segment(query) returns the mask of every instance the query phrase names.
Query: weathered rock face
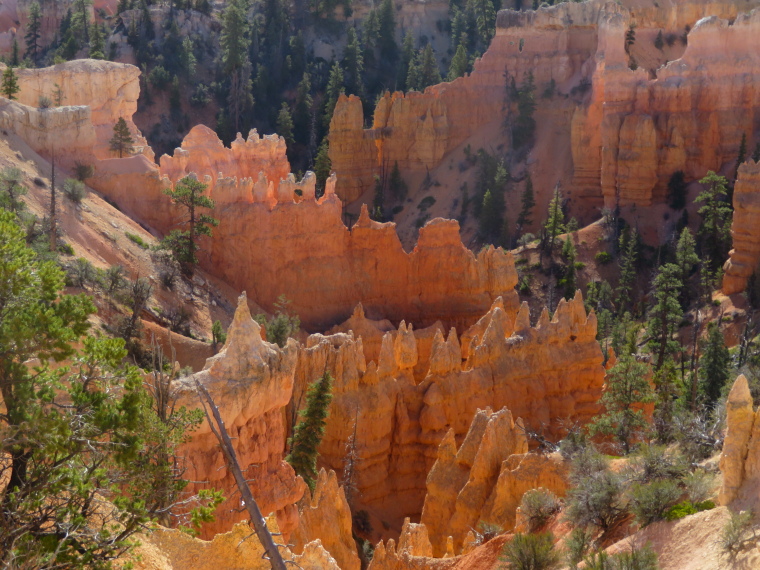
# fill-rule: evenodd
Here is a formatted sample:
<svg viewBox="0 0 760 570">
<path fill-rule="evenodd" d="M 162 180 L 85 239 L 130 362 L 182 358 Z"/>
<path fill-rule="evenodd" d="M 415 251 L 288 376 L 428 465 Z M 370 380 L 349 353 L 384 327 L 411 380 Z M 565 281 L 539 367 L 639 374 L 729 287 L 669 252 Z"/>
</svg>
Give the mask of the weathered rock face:
<svg viewBox="0 0 760 570">
<path fill-rule="evenodd" d="M 755 505 L 758 499 L 758 483 L 760 483 L 760 409 L 756 412 L 753 408 L 753 402 L 745 375 L 739 375 L 730 391 L 726 406 L 727 410 L 727 429 L 720 460 L 720 467 L 723 477 L 723 481 L 719 495 L 719 504 L 728 505 L 736 499 L 744 499 Z"/>
<path fill-rule="evenodd" d="M 348 318 L 359 301 L 367 313 L 396 321 L 406 319 L 424 327 L 439 320 L 446 326 L 469 327 L 499 295 L 509 304 L 515 305 L 517 276 L 511 254 L 491 247 L 476 256 L 461 243 L 458 222 L 434 219 L 420 230 L 418 244 L 410 254 L 404 251 L 393 224 L 372 222 L 365 211 L 349 232 L 341 220 L 342 204 L 334 193 L 335 178 L 329 179 L 324 196 L 315 200 L 315 177 L 309 172 L 299 184 L 292 176 L 280 179 L 288 167 L 282 139 L 251 134 L 247 142 L 240 139 L 226 150 L 211 130 L 197 126 L 174 157 L 162 157 L 159 169 L 140 156 L 100 161 L 91 184 L 116 202 L 125 211 L 161 231 L 169 231 L 179 219 L 179 213 L 161 191 L 191 170 L 211 185 L 210 195 L 218 202 L 213 214 L 221 222 L 206 246 L 201 265 L 236 288 L 244 290 L 266 310 L 271 310 L 279 296 L 285 295 L 307 329 L 325 329 Z"/>
<path fill-rule="evenodd" d="M 453 429 L 449 431 L 439 447 L 437 460 L 427 477 L 427 492 L 421 518 L 432 538 L 433 553 L 441 558 L 446 550 L 446 536 L 452 536 L 455 552 L 459 552 L 467 532 L 476 527 L 497 480 L 502 462 L 511 455 L 526 453 L 529 447 L 520 419 L 515 423 L 508 409 L 495 413 L 489 409 L 477 413 L 461 446 L 457 451 Z"/>
<path fill-rule="evenodd" d="M 39 154 L 49 159 L 55 158 L 59 165 L 70 167 L 76 163 L 93 164 L 99 159 L 109 158 L 114 155 L 109 149 L 109 141 L 113 134 L 113 126 L 120 117 L 125 119 L 133 135 L 135 154 L 143 153 L 152 161 L 153 152 L 132 122 L 139 94 L 139 70 L 134 66 L 96 60 L 77 60 L 41 69 L 16 69 L 20 91 L 17 95 L 18 102 L 6 102 L 3 107 L 2 127 L 19 135 Z M 41 96 L 48 98 L 53 104 L 48 108 L 39 108 Z M 62 106 L 56 107 L 55 91 L 60 88 Z M 5 67 L 0 63 L 0 73 Z"/>
<path fill-rule="evenodd" d="M 388 524 L 400 525 L 404 517 L 420 515 L 426 491 L 426 476 L 438 457 L 438 446 L 449 431 L 458 444 L 464 438 L 478 409 L 508 407 L 532 429 L 541 430 L 549 437 L 562 437 L 560 419 L 585 423 L 596 413 L 605 373 L 596 336 L 596 316 L 586 316 L 580 294 L 572 302 L 561 302 L 551 323 L 544 312 L 535 327 L 529 326 L 527 305 L 517 310 L 497 300 L 491 310 L 462 337 L 470 342 L 465 362 L 455 330 L 450 331 L 447 340 L 439 330 L 433 338 L 429 359 L 422 361 L 428 372 L 421 377 L 414 372 L 421 364 L 413 331 L 404 326 L 394 335 L 386 331 L 379 352 L 379 362 L 366 363 L 362 339 L 355 339 L 352 334 L 312 335 L 299 354 L 294 387 L 295 400 L 326 369 L 335 377 L 330 415 L 320 451 L 322 464 L 339 472 L 343 469 L 347 443 L 353 435 L 359 461 L 356 470 L 356 509 L 366 507 Z M 523 479 L 523 475 L 496 470 L 495 478 Z M 510 516 L 488 507 L 502 520 L 513 523 L 515 503 Z M 523 468 L 522 462 L 509 464 L 509 472 Z M 524 453 L 522 448 L 511 453 Z"/>
<path fill-rule="evenodd" d="M 760 87 L 752 78 L 760 56 L 748 47 L 760 26 L 760 13 L 740 14 L 735 4 L 697 4 L 673 15 L 667 10 L 659 17 L 653 12 L 647 26 L 664 27 L 668 22 L 694 25 L 688 36 L 688 45 L 680 58 L 657 70 L 655 79 L 644 69 L 631 70 L 621 39 L 633 20 L 641 26 L 638 12 L 608 3 L 599 13 L 598 28 L 599 40 L 589 105 L 576 110 L 572 126 L 572 144 L 576 184 L 580 186 L 600 185 L 607 205 L 614 204 L 618 190 L 621 204 L 649 205 L 663 201 L 670 176 L 677 170 L 684 171 L 688 180 L 700 178 L 710 169 L 717 170 L 725 163 L 735 159 L 745 125 L 751 125 L 760 110 L 757 93 Z M 693 24 L 697 15 L 706 17 Z"/>
<path fill-rule="evenodd" d="M 204 385 L 218 405 L 227 429 L 232 439 L 239 462 L 248 480 L 253 481 L 251 489 L 263 514 L 276 512 L 282 533 L 288 534 L 298 525 L 298 517 L 295 505 L 306 489 L 305 484 L 284 461 L 285 437 L 283 410 L 291 397 L 297 356 L 296 342 L 291 339 L 283 350 L 262 340 L 259 326 L 250 316 L 246 296 L 242 295 L 224 347 L 218 354 L 208 359 L 204 370 L 178 382 L 178 405 L 193 409 L 200 405 L 195 386 L 196 381 Z M 210 536 L 245 517 L 245 513 L 240 512 L 233 475 L 228 470 L 217 441 L 208 424 L 204 422 L 192 435 L 191 441 L 183 446 L 182 454 L 186 459 L 185 478 L 192 481 L 191 490 L 207 486 L 224 490 L 227 501 L 221 505 L 216 514 L 216 521 L 204 529 L 205 536 Z"/>
<path fill-rule="evenodd" d="M 314 492 L 311 497 L 306 494 L 299 504 L 299 526 L 291 536 L 290 541 L 293 545 L 293 553 L 300 554 L 306 545 L 319 538 L 324 547 L 336 561 L 341 570 L 358 570 L 361 565 L 356 550 L 356 544 L 352 536 L 352 515 L 343 490 L 339 485 L 334 471 L 327 472 L 321 469 Z"/>
<path fill-rule="evenodd" d="M 263 557 L 264 549 L 248 525 L 241 523 L 235 525 L 231 531 L 216 535 L 210 542 L 194 538 L 180 531 L 160 528 L 149 534 L 139 537 L 140 542 L 131 561 L 137 570 L 213 570 L 228 569 L 251 570 L 270 570 L 271 563 Z M 306 545 L 300 555 L 295 555 L 286 547 L 280 549 L 284 560 L 291 561 L 304 570 L 344 570 L 322 546 L 318 539 Z M 271 518 L 266 521 L 270 532 L 277 533 L 279 529 L 275 521 Z M 281 543 L 280 537 L 275 537 L 277 543 Z"/>
<path fill-rule="evenodd" d="M 760 262 L 760 212 L 760 164 L 750 160 L 739 167 L 738 178 L 734 188 L 733 202 L 734 208 L 732 226 L 733 249 L 725 266 L 722 287 L 723 292 L 728 295 L 738 293 L 745 290 L 749 278 L 757 269 Z"/>
<path fill-rule="evenodd" d="M 760 24 L 760 14 L 741 14 L 758 5 L 754 0 L 744 5 L 731 2 L 696 1 L 646 7 L 595 0 L 578 4 L 572 2 L 525 12 L 499 11 L 495 38 L 469 76 L 427 88 L 424 93 L 388 94 L 377 103 L 372 129 L 364 129 L 358 98 L 341 98 L 336 108 L 330 135 L 332 165 L 338 176 L 337 194 L 350 203 L 373 185 L 373 176 L 396 162 L 405 173 L 435 168 L 446 154 L 490 122 L 503 121 L 514 109 L 506 101 L 504 70 L 518 82 L 531 71 L 539 93 L 552 81 L 561 95 L 590 92 L 576 108 L 568 125 L 564 114 L 546 115 L 545 120 L 557 122 L 536 135 L 567 139 L 555 148 L 572 148 L 573 176 L 564 189 L 566 195 L 597 199 L 603 197 L 608 206 L 614 203 L 618 191 L 621 204 L 645 206 L 664 201 L 669 176 L 681 169 L 689 179 L 697 179 L 736 157 L 741 135 L 755 122 L 760 106 L 754 74 L 760 55 L 750 46 Z M 684 53 L 660 69 L 630 69 L 624 34 L 635 21 L 640 42 L 650 42 L 660 30 L 680 37 L 686 25 L 692 27 Z"/>
</svg>

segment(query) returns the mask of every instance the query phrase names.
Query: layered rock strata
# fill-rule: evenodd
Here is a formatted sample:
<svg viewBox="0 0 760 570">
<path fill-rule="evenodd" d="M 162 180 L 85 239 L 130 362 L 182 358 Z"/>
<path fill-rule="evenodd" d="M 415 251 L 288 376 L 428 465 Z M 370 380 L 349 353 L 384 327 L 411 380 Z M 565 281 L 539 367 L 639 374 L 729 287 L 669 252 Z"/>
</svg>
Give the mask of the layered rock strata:
<svg viewBox="0 0 760 570">
<path fill-rule="evenodd" d="M 297 343 L 291 339 L 283 349 L 262 340 L 259 325 L 251 318 L 245 294 L 240 299 L 225 345 L 218 354 L 208 359 L 204 370 L 179 381 L 177 407 L 198 408 L 200 404 L 195 383 L 205 386 L 217 404 L 233 443 L 239 461 L 263 514 L 276 512 L 280 529 L 287 535 L 298 526 L 298 514 L 295 505 L 307 489 L 305 484 L 284 460 L 285 442 L 284 409 L 291 397 L 297 358 Z M 239 508 L 239 501 L 234 480 L 208 422 L 204 422 L 193 434 L 190 442 L 182 446 L 180 454 L 185 460 L 185 478 L 191 482 L 190 491 L 206 487 L 222 489 L 228 499 L 217 509 L 215 522 L 204 528 L 204 536 L 211 536 L 245 517 Z"/>
<path fill-rule="evenodd" d="M 500 300 L 463 338 L 470 339 L 465 361 L 455 329 L 446 338 L 439 330 L 434 337 L 425 375 L 421 378 L 414 373 L 419 361 L 414 333 L 404 326 L 396 334 L 384 333 L 378 362 L 366 362 L 361 338 L 355 339 L 352 334 L 312 335 L 299 355 L 295 376 L 294 400 L 298 402 L 307 385 L 327 369 L 335 379 L 329 420 L 320 450 L 322 464 L 341 473 L 349 440 L 359 458 L 355 482 L 357 492 L 354 507 L 367 507 L 387 524 L 400 525 L 404 517 L 420 515 L 426 491 L 426 476 L 438 457 L 438 446 L 449 431 L 456 442 L 461 443 L 478 409 L 507 407 L 529 427 L 542 432 L 548 437 L 560 439 L 565 421 L 584 423 L 596 413 L 605 373 L 596 337 L 596 319 L 593 313 L 586 316 L 580 293 L 572 302 L 561 302 L 551 323 L 545 311 L 534 328 L 530 325 L 527 304 L 517 310 L 506 308 Z M 509 472 L 520 468 L 523 462 L 509 463 Z"/>
<path fill-rule="evenodd" d="M 734 187 L 733 202 L 734 210 L 731 230 L 733 241 L 733 248 L 724 269 L 724 275 L 722 285 L 723 292 L 728 295 L 739 293 L 745 290 L 749 277 L 757 270 L 760 263 L 760 209 L 760 164 L 750 160 L 739 167 L 737 180 Z"/>
<path fill-rule="evenodd" d="M 209 194 L 217 203 L 213 214 L 221 223 L 204 247 L 201 263 L 207 270 L 241 290 L 245 290 L 267 311 L 284 294 L 306 329 L 325 329 L 348 318 L 359 301 L 368 314 L 397 321 L 406 319 L 425 327 L 439 320 L 446 326 L 467 328 L 501 295 L 507 304 L 515 307 L 517 274 L 510 254 L 492 247 L 475 255 L 460 242 L 458 222 L 434 219 L 421 229 L 417 245 L 411 253 L 405 253 L 392 223 L 381 224 L 370 220 L 365 210 L 349 232 L 341 220 L 342 203 L 334 193 L 335 178 L 329 179 L 323 197 L 315 199 L 315 177 L 309 172 L 300 183 L 291 176 L 280 178 L 288 169 L 283 141 L 278 137 L 260 137 L 253 131 L 246 142 L 239 138 L 230 149 L 225 149 L 210 128 L 196 127 L 173 157 L 161 157 L 161 168 L 156 168 L 143 156 L 99 161 L 92 185 L 115 201 L 125 211 L 162 232 L 172 229 L 181 216 L 162 191 L 191 170 L 210 187 Z"/>
<path fill-rule="evenodd" d="M 572 150 L 573 176 L 565 193 L 582 197 L 603 197 L 608 206 L 618 203 L 646 206 L 664 201 L 669 176 L 681 169 L 691 181 L 735 159 L 743 131 L 751 141 L 760 103 L 755 73 L 760 55 L 751 47 L 760 22 L 760 13 L 749 12 L 757 3 L 697 1 L 645 7 L 594 0 L 582 3 L 565 3 L 532 11 L 499 11 L 495 39 L 468 76 L 427 88 L 424 93 L 386 94 L 377 104 L 371 129 L 364 129 L 361 103 L 356 97 L 342 97 L 337 104 L 330 133 L 330 156 L 338 177 L 337 194 L 346 201 L 353 201 L 374 184 L 374 176 L 385 172 L 397 162 L 403 172 L 426 171 L 438 165 L 444 156 L 487 124 L 506 120 L 516 111 L 505 93 L 504 74 L 515 78 L 518 85 L 531 72 L 539 94 L 550 84 L 561 94 L 581 98 L 568 125 L 563 114 L 545 116 L 544 120 L 560 122 L 542 130 L 553 137 L 569 137 L 563 146 Z M 625 45 L 625 33 L 634 24 L 639 42 L 650 42 L 660 32 L 679 39 L 689 25 L 688 44 L 679 58 L 658 69 L 635 68 Z"/>
</svg>

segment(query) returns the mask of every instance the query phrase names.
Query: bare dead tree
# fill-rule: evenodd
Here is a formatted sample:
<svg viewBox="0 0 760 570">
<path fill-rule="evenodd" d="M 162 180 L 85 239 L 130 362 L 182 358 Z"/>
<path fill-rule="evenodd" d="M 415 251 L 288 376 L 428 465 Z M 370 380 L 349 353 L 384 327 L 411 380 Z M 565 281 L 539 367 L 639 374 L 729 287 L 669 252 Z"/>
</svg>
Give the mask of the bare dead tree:
<svg viewBox="0 0 760 570">
<path fill-rule="evenodd" d="M 236 454 L 219 411 L 207 389 L 196 379 L 195 384 L 203 409 L 212 431 L 219 442 L 227 463 L 234 476 L 236 484 L 255 530 L 257 537 L 265 549 L 266 557 L 269 561 L 273 570 L 286 570 L 286 565 L 266 525 L 265 521 L 249 487 L 241 468 L 236 458 Z"/>
</svg>

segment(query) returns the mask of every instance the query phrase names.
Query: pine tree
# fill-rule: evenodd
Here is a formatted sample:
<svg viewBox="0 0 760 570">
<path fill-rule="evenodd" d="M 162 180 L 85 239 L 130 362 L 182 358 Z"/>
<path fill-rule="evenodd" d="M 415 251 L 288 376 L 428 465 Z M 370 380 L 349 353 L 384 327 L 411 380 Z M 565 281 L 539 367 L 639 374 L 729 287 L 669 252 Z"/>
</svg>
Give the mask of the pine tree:
<svg viewBox="0 0 760 570">
<path fill-rule="evenodd" d="M 224 72 L 230 79 L 230 87 L 228 99 L 230 106 L 230 115 L 235 130 L 239 132 L 242 114 L 253 105 L 251 90 L 251 66 L 248 57 L 250 42 L 246 0 L 228 0 L 222 16 L 222 30 L 220 43 L 222 51 L 222 67 Z"/>
<path fill-rule="evenodd" d="M 474 15 L 479 45 L 483 52 L 487 49 L 495 32 L 496 12 L 492 0 L 468 0 L 467 7 L 467 11 Z"/>
<path fill-rule="evenodd" d="M 179 60 L 180 66 L 185 75 L 186 79 L 190 80 L 195 73 L 197 61 L 194 52 L 194 47 L 193 40 L 189 37 L 185 37 L 182 42 L 181 48 L 179 54 Z"/>
<path fill-rule="evenodd" d="M 306 397 L 306 407 L 298 414 L 301 419 L 294 429 L 290 452 L 285 459 L 293 468 L 297 475 L 301 476 L 313 493 L 318 475 L 316 467 L 319 447 L 323 437 L 332 397 L 332 376 L 326 371 L 320 378 L 310 385 Z"/>
<path fill-rule="evenodd" d="M 544 224 L 544 230 L 546 238 L 543 250 L 551 251 L 555 243 L 556 237 L 565 231 L 565 216 L 562 207 L 562 201 L 559 186 L 555 186 L 553 196 L 548 208 L 547 219 Z"/>
<path fill-rule="evenodd" d="M 711 270 L 716 270 L 721 267 L 727 257 L 731 242 L 730 227 L 732 215 L 732 209 L 727 200 L 727 182 L 725 177 L 717 175 L 714 171 L 709 171 L 707 175 L 700 180 L 700 184 L 708 185 L 706 189 L 697 196 L 695 202 L 705 204 L 699 208 L 698 213 L 703 218 L 698 234 L 702 256 L 708 258 Z"/>
<path fill-rule="evenodd" d="M 85 44 L 89 44 L 90 40 L 90 23 L 88 9 L 92 4 L 92 0 L 74 0 L 71 22 L 72 31 L 77 35 L 81 32 L 81 36 Z"/>
<path fill-rule="evenodd" d="M 408 187 L 402 176 L 398 165 L 398 161 L 395 161 L 389 180 L 389 185 L 388 183 L 389 190 L 394 199 L 401 201 L 405 199 L 408 191 Z"/>
<path fill-rule="evenodd" d="M 695 266 L 699 263 L 699 257 L 696 253 L 696 243 L 689 228 L 685 227 L 682 231 L 676 246 L 675 261 L 680 270 L 679 278 L 684 285 L 681 294 L 680 299 L 682 307 L 687 307 L 690 301 L 689 289 L 686 285 L 687 280 L 691 275 Z"/>
<path fill-rule="evenodd" d="M 395 9 L 391 0 L 382 0 L 377 13 L 378 31 L 378 44 L 381 60 L 389 64 L 394 64 L 398 56 L 398 48 L 395 38 L 395 30 L 396 26 L 395 22 L 394 13 Z"/>
<path fill-rule="evenodd" d="M 313 101 L 311 94 L 311 86 L 310 75 L 305 72 L 296 89 L 295 111 L 293 115 L 294 131 L 294 138 L 303 145 L 307 144 L 309 140 Z"/>
<path fill-rule="evenodd" d="M 326 181 L 329 177 L 331 172 L 331 161 L 329 155 L 329 142 L 327 137 L 325 137 L 319 147 L 315 161 L 315 173 L 317 180 L 317 193 L 320 197 L 324 192 Z"/>
<path fill-rule="evenodd" d="M 93 25 L 91 35 L 90 33 L 89 54 L 90 59 L 105 59 L 105 40 L 102 32 L 100 26 L 96 25 Z"/>
<path fill-rule="evenodd" d="M 176 260 L 185 266 L 186 271 L 189 265 L 198 263 L 196 253 L 199 249 L 198 240 L 200 236 L 211 236 L 213 227 L 218 226 L 219 221 L 205 213 L 199 213 L 199 208 L 213 210 L 215 206 L 214 201 L 203 193 L 208 186 L 191 176 L 186 176 L 178 181 L 173 189 L 167 188 L 163 193 L 170 197 L 173 203 L 181 207 L 186 211 L 187 217 L 184 221 L 188 230 L 173 230 L 162 242 L 167 249 L 171 250 Z"/>
<path fill-rule="evenodd" d="M 372 207 L 370 213 L 370 217 L 375 221 L 384 222 L 385 220 L 384 206 L 385 196 L 385 188 L 383 179 L 379 175 L 375 175 L 375 189 Z"/>
<path fill-rule="evenodd" d="M 517 107 L 518 113 L 512 128 L 512 136 L 514 148 L 518 149 L 526 146 L 532 143 L 536 124 L 533 116 L 536 108 L 535 97 L 535 86 L 532 72 L 529 72 L 517 92 Z"/>
<path fill-rule="evenodd" d="M 717 323 L 711 322 L 708 326 L 708 334 L 699 363 L 699 378 L 706 405 L 712 408 L 720 397 L 723 389 L 729 378 L 731 362 L 731 358 L 722 333 Z"/>
<path fill-rule="evenodd" d="M 12 212 L 18 214 L 25 209 L 25 204 L 21 197 L 27 193 L 27 189 L 22 185 L 23 177 L 23 173 L 18 167 L 5 167 L 0 173 L 0 207 Z"/>
<path fill-rule="evenodd" d="M 521 197 L 521 208 L 516 221 L 515 241 L 521 236 L 525 227 L 533 223 L 532 217 L 532 211 L 535 206 L 535 200 L 532 179 L 529 173 L 526 178 L 525 188 Z"/>
<path fill-rule="evenodd" d="M 447 81 L 452 81 L 457 78 L 463 76 L 467 72 L 469 67 L 466 46 L 461 42 L 460 42 L 452 59 L 447 76 Z"/>
<path fill-rule="evenodd" d="M 686 205 L 687 187 L 684 171 L 678 170 L 671 175 L 668 184 L 668 205 L 675 210 L 682 210 Z"/>
<path fill-rule="evenodd" d="M 406 91 L 410 89 L 407 82 L 410 66 L 413 65 L 415 57 L 414 40 L 412 33 L 408 30 L 403 39 L 401 53 L 401 60 L 397 76 L 397 85 L 399 90 Z"/>
<path fill-rule="evenodd" d="M 681 347 L 679 342 L 673 338 L 683 317 L 683 313 L 679 302 L 679 298 L 683 284 L 680 278 L 681 268 L 673 263 L 662 266 L 654 280 L 654 288 L 653 295 L 654 303 L 650 310 L 647 330 L 649 337 L 648 347 L 655 357 L 655 369 L 658 370 L 665 363 L 666 359 L 679 351 Z"/>
<path fill-rule="evenodd" d="M 559 284 L 563 286 L 565 299 L 570 300 L 575 296 L 576 290 L 576 269 L 575 265 L 576 255 L 576 250 L 569 234 L 564 241 L 562 252 L 562 256 L 565 263 L 562 280 Z"/>
<path fill-rule="evenodd" d="M 110 151 L 118 152 L 119 158 L 123 158 L 124 153 L 130 154 L 133 150 L 134 141 L 132 137 L 126 122 L 121 116 L 113 128 L 114 136 L 109 140 Z"/>
<path fill-rule="evenodd" d="M 633 301 L 634 285 L 636 278 L 636 272 L 638 248 L 638 234 L 635 228 L 630 232 L 627 228 L 621 235 L 619 241 L 620 259 L 619 257 L 620 276 L 617 294 L 618 313 L 621 314 L 630 309 Z"/>
<path fill-rule="evenodd" d="M 28 20 L 26 28 L 25 41 L 26 48 L 25 57 L 30 58 L 36 67 L 38 63 L 40 46 L 39 41 L 41 36 L 42 16 L 39 3 L 35 1 L 30 5 L 29 9 Z"/>
<path fill-rule="evenodd" d="M 606 388 L 600 400 L 605 410 L 603 414 L 596 416 L 590 425 L 590 432 L 594 434 L 600 434 L 612 436 L 622 445 L 623 451 L 627 454 L 631 449 L 633 441 L 649 425 L 640 404 L 652 403 L 656 398 L 648 379 L 649 367 L 645 364 L 637 361 L 634 356 L 628 353 L 623 353 L 616 364 L 608 371 Z"/>
<path fill-rule="evenodd" d="M 423 49 L 419 57 L 418 72 L 418 81 L 416 89 L 423 92 L 426 87 L 437 84 L 441 82 L 441 77 L 434 51 L 431 44 L 429 42 Z"/>
<path fill-rule="evenodd" d="M 13 67 L 9 66 L 4 70 L 2 78 L 2 84 L 0 88 L 1 92 L 7 99 L 12 100 L 16 99 L 15 95 L 20 91 L 16 74 L 15 73 Z"/>
<path fill-rule="evenodd" d="M 288 104 L 283 101 L 277 119 L 277 133 L 285 139 L 286 143 L 289 147 L 294 144 L 293 131 L 294 125 Z"/>
<path fill-rule="evenodd" d="M 350 27 L 347 34 L 347 44 L 345 49 L 343 62 L 346 70 L 346 79 L 345 84 L 347 93 L 359 96 L 363 96 L 363 83 L 362 79 L 363 67 L 363 59 L 362 50 L 357 37 L 356 30 L 352 27 Z"/>
<path fill-rule="evenodd" d="M 325 108 L 323 118 L 324 127 L 329 127 L 335 107 L 337 103 L 340 94 L 344 93 L 344 75 L 340 65 L 336 60 L 331 69 L 325 93 Z"/>
<path fill-rule="evenodd" d="M 19 66 L 20 62 L 19 46 L 16 38 L 14 37 L 11 48 L 11 53 L 9 61 L 11 67 L 15 67 Z"/>
<path fill-rule="evenodd" d="M 755 148 L 752 155 L 752 159 L 755 163 L 760 161 L 760 142 L 756 142 Z"/>
</svg>

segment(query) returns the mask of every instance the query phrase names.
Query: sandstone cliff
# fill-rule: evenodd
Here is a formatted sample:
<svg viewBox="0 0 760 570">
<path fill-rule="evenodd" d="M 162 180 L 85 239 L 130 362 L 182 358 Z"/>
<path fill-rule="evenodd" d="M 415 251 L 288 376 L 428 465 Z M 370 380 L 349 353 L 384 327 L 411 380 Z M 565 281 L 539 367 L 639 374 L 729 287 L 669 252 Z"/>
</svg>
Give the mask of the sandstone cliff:
<svg viewBox="0 0 760 570">
<path fill-rule="evenodd" d="M 315 540 L 320 539 L 325 548 L 336 561 L 341 570 L 358 570 L 361 565 L 356 550 L 356 544 L 352 536 L 352 515 L 343 490 L 339 485 L 334 471 L 326 472 L 323 468 L 320 472 L 314 492 L 310 497 L 306 494 L 299 504 L 299 525 L 290 538 L 293 553 L 300 554 L 307 545 Z"/>
<path fill-rule="evenodd" d="M 338 177 L 337 194 L 350 203 L 373 185 L 373 177 L 397 162 L 404 173 L 433 170 L 447 154 L 487 124 L 502 122 L 516 111 L 504 91 L 504 71 L 519 84 L 528 73 L 533 73 L 538 95 L 553 81 L 557 94 L 549 105 L 570 111 L 540 115 L 547 126 L 538 129 L 536 149 L 544 148 L 547 137 L 565 140 L 553 146 L 554 156 L 534 155 L 561 165 L 556 152 L 572 152 L 572 172 L 558 172 L 566 196 L 595 203 L 602 197 L 608 206 L 620 198 L 620 204 L 650 205 L 663 202 L 669 177 L 677 170 L 683 170 L 690 181 L 735 159 L 743 131 L 752 140 L 751 129 L 760 106 L 754 74 L 760 56 L 750 46 L 760 24 L 760 13 L 746 13 L 758 3 L 698 1 L 645 6 L 632 2 L 615 3 L 596 0 L 582 3 L 566 3 L 524 12 L 505 10 L 498 13 L 496 36 L 469 76 L 427 88 L 424 93 L 387 94 L 377 103 L 372 127 L 364 130 L 359 99 L 342 97 L 336 108 L 330 134 L 330 157 Z M 669 64 L 659 67 L 668 57 L 650 46 L 658 32 L 680 38 L 687 26 L 691 27 L 686 48 L 668 47 Z M 631 24 L 636 24 L 637 43 L 630 51 L 653 61 L 632 71 L 624 36 Z"/>
<path fill-rule="evenodd" d="M 259 325 L 251 318 L 245 294 L 240 299 L 225 345 L 218 354 L 208 359 L 204 370 L 178 382 L 178 405 L 193 409 L 200 405 L 195 386 L 196 381 L 205 386 L 218 405 L 228 431 L 231 435 L 239 463 L 251 484 L 251 489 L 263 514 L 276 512 L 279 526 L 284 534 L 289 534 L 298 525 L 298 514 L 295 505 L 306 489 L 305 484 L 283 460 L 285 447 L 285 429 L 283 421 L 283 409 L 291 397 L 297 354 L 296 342 L 291 339 L 283 350 L 262 340 Z M 233 475 L 229 472 L 217 441 L 205 421 L 181 450 L 186 462 L 185 478 L 193 482 L 190 490 L 208 486 L 224 490 L 227 499 L 216 512 L 216 521 L 204 529 L 205 536 L 212 536 L 217 531 L 230 528 L 231 524 L 244 518 L 245 513 L 240 511 Z"/>
<path fill-rule="evenodd" d="M 739 374 L 729 394 L 726 406 L 727 410 L 727 429 L 720 460 L 720 468 L 723 476 L 723 480 L 719 495 L 719 504 L 728 505 L 738 498 L 752 505 L 757 504 L 760 479 L 760 409 L 755 412 L 747 381 L 744 376 Z"/>
<path fill-rule="evenodd" d="M 196 127 L 173 157 L 162 157 L 159 169 L 142 156 L 100 161 L 90 183 L 117 203 L 125 211 L 160 231 L 168 231 L 177 222 L 179 213 L 161 191 L 190 170 L 211 186 L 210 194 L 218 203 L 213 215 L 221 222 L 200 261 L 205 268 L 240 290 L 245 290 L 263 308 L 270 311 L 280 295 L 285 295 L 307 329 L 322 330 L 348 318 L 359 301 L 368 314 L 397 321 L 406 319 L 424 327 L 440 320 L 445 327 L 468 328 L 499 295 L 514 307 L 517 297 L 513 289 L 518 279 L 511 255 L 493 247 L 474 255 L 460 242 L 458 222 L 434 219 L 421 229 L 417 245 L 411 253 L 405 253 L 392 224 L 373 223 L 365 211 L 349 232 L 341 220 L 342 204 L 333 191 L 336 179 L 329 180 L 323 197 L 315 199 L 315 178 L 309 172 L 300 183 L 291 176 L 281 178 L 288 168 L 283 141 L 277 137 L 260 137 L 253 131 L 246 142 L 239 138 L 229 150 L 224 148 L 210 128 Z"/>
<path fill-rule="evenodd" d="M 733 203 L 734 208 L 732 226 L 733 247 L 729 259 L 725 265 L 722 287 L 723 292 L 728 295 L 742 292 L 746 287 L 749 277 L 757 270 L 760 263 L 760 242 L 758 234 L 760 215 L 760 164 L 750 160 L 739 167 L 738 178 L 734 188 Z"/>
<path fill-rule="evenodd" d="M 378 361 L 366 362 L 362 340 L 344 332 L 330 336 L 312 335 L 299 353 L 295 376 L 294 399 L 296 406 L 307 385 L 326 369 L 335 377 L 330 417 L 320 451 L 322 464 L 339 472 L 343 469 L 347 443 L 355 434 L 354 445 L 359 459 L 356 471 L 356 510 L 366 507 L 377 516 L 373 523 L 377 528 L 383 521 L 399 530 L 403 517 L 420 515 L 426 491 L 426 476 L 438 457 L 438 446 L 449 431 L 458 443 L 464 438 L 478 409 L 505 407 L 531 427 L 554 439 L 563 436 L 561 420 L 586 422 L 596 413 L 605 373 L 596 336 L 596 316 L 586 316 L 580 294 L 572 302 L 561 302 L 551 323 L 545 311 L 534 328 L 529 323 L 527 305 L 519 309 L 505 307 L 500 301 L 475 325 L 461 337 L 470 343 L 465 357 L 454 329 L 446 337 L 438 330 L 433 339 L 429 358 L 421 362 L 427 372 L 420 376 L 414 372 L 421 365 L 415 334 L 405 326 L 383 335 Z M 521 469 L 527 474 L 531 462 L 515 459 L 495 475 L 521 480 L 522 475 L 505 473 Z M 508 513 L 493 511 L 502 520 L 514 525 L 514 512 L 521 493 Z"/>
</svg>

